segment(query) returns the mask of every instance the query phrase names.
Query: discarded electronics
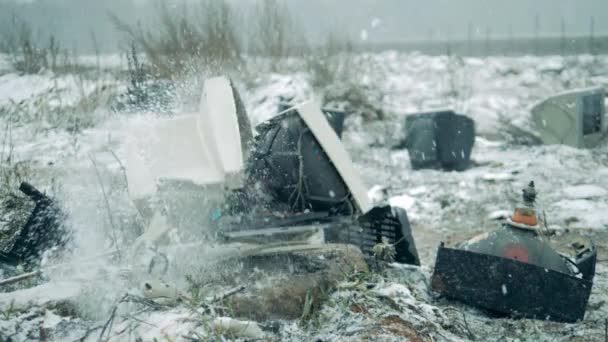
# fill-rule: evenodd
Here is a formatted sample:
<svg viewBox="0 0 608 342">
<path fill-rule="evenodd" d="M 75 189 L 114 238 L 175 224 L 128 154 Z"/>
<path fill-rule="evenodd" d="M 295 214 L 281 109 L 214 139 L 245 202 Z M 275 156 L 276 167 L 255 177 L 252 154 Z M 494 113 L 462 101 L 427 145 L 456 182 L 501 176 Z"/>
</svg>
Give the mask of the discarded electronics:
<svg viewBox="0 0 608 342">
<path fill-rule="evenodd" d="M 302 119 L 298 111 L 294 109 L 278 116 L 256 127 L 258 134 L 249 167 L 249 177 L 254 181 L 262 182 L 266 190 L 275 195 L 276 199 L 293 207 L 299 206 L 300 212 L 306 209 L 319 210 L 328 210 L 342 204 L 349 206 L 351 193 L 341 174 L 333 165 L 307 124 Z M 329 133 L 333 130 L 337 136 L 341 135 L 344 117 L 330 112 L 325 112 L 326 121 L 331 126 L 328 130 L 325 120 L 318 121 L 323 125 L 319 130 Z M 360 189 L 357 189 L 361 205 L 368 206 Z M 347 158 L 344 151 L 332 151 L 339 158 Z M 354 170 L 344 170 L 348 180 L 354 174 Z M 354 180 L 352 186 L 360 187 L 358 180 Z M 331 142 L 337 147 L 340 141 Z M 349 207 L 348 213 L 352 213 L 354 209 Z M 313 111 L 312 117 L 319 114 Z"/>
<path fill-rule="evenodd" d="M 475 138 L 475 125 L 472 119 L 464 115 L 457 114 L 450 110 L 410 114 L 408 115 L 405 122 L 406 134 L 405 146 L 408 150 L 412 167 L 414 169 L 430 168 L 461 171 L 469 168 L 471 153 Z"/>
<path fill-rule="evenodd" d="M 442 243 L 438 250 L 436 262 L 431 285 L 433 290 L 444 296 L 500 313 L 518 317 L 565 322 L 573 322 L 583 319 L 590 294 L 595 271 L 596 257 L 596 250 L 591 241 L 578 237 L 570 240 L 569 245 L 574 251 L 574 255 L 566 255 L 553 246 L 541 229 L 534 206 L 536 194 L 533 181 L 523 192 L 524 204 L 516 208 L 513 214 L 499 230 L 477 236 L 452 248 L 445 247 Z"/>
<path fill-rule="evenodd" d="M 339 109 L 335 108 L 322 108 L 322 111 L 325 115 L 331 126 L 340 139 L 343 131 L 345 116 L 346 114 L 344 110 Z M 280 96 L 278 105 L 277 109 L 278 109 L 277 113 L 281 115 L 293 109 L 294 105 L 292 98 L 287 98 L 283 96 Z M 264 123 L 256 128 L 257 131 L 267 125 L 267 123 Z M 268 122 L 277 122 L 278 120 L 276 118 Z"/>
<path fill-rule="evenodd" d="M 207 80 L 199 113 L 180 116 L 157 124 L 152 131 L 133 132 L 126 172 L 133 201 L 151 203 L 150 197 L 162 197 L 163 186 L 167 184 L 179 184 L 169 197 L 187 197 L 184 193 L 196 194 L 200 200 L 189 201 L 192 210 L 181 216 L 193 214 L 202 216 L 194 221 L 201 227 L 211 227 L 213 237 L 226 242 L 256 241 L 265 244 L 275 237 L 299 236 L 319 233 L 325 242 L 351 243 L 360 247 L 364 253 L 372 254 L 374 245 L 382 241 L 393 244 L 397 252 L 395 260 L 399 262 L 420 264 L 405 210 L 398 208 L 372 208 L 367 197 L 367 191 L 338 136 L 342 129 L 343 115 L 337 112 L 322 111 L 314 102 L 295 107 L 257 127 L 258 135 L 252 142 L 247 141 L 252 134 L 244 111 L 237 108 L 238 94 L 227 78 L 220 77 Z M 137 243 L 148 243 L 170 229 L 172 219 L 168 218 L 157 209 L 151 209 L 155 212 L 148 230 Z"/>
<path fill-rule="evenodd" d="M 600 87 L 573 90 L 550 97 L 534 106 L 531 111 L 534 124 L 544 144 L 563 144 L 578 148 L 591 148 L 597 145 L 606 137 L 608 130 L 608 122 L 605 112 L 605 90 Z"/>
<path fill-rule="evenodd" d="M 67 240 L 66 234 L 63 223 L 63 213 L 51 198 L 44 194 L 28 183 L 24 182 L 20 184 L 20 191 L 30 198 L 36 204 L 24 225 L 5 239 L 2 239 L 0 247 L 0 263 L 11 265 L 29 264 L 30 265 L 37 263 L 41 258 L 43 253 L 53 247 L 63 245 Z"/>
</svg>

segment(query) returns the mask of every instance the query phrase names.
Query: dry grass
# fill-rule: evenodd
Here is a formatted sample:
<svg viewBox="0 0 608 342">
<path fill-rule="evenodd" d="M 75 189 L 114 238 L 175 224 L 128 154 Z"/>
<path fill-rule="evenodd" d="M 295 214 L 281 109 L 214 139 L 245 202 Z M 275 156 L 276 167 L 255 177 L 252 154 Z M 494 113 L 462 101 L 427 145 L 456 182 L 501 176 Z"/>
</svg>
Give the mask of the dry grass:
<svg viewBox="0 0 608 342">
<path fill-rule="evenodd" d="M 526 127 L 522 127 L 519 125 L 512 122 L 512 121 L 506 113 L 498 113 L 497 125 L 499 128 L 497 131 L 500 139 L 501 139 L 512 145 L 523 145 L 528 146 L 541 145 L 542 141 L 533 131 Z"/>
<path fill-rule="evenodd" d="M 21 73 L 31 74 L 38 73 L 44 70 L 50 70 L 54 72 L 69 72 L 75 70 L 76 66 L 71 55 L 52 34 L 48 36 L 46 41 L 35 38 L 33 27 L 29 23 L 17 15 L 13 15 L 9 21 L 3 23 L 0 27 L 0 51 L 6 53 L 10 56 L 10 60 L 14 68 Z"/>
<path fill-rule="evenodd" d="M 248 38 L 249 44 L 249 51 L 258 56 L 269 57 L 275 60 L 285 59 L 287 57 L 302 53 L 302 49 L 307 46 L 305 37 L 299 26 L 290 14 L 289 10 L 284 2 L 280 0 L 259 0 L 255 9 L 250 16 L 253 21 L 254 28 Z"/>
<path fill-rule="evenodd" d="M 330 33 L 323 45 L 317 48 L 311 48 L 305 58 L 306 64 L 306 68 L 311 75 L 312 85 L 317 88 L 322 88 L 335 83 L 339 81 L 348 83 L 352 83 L 356 77 L 355 72 L 355 68 L 354 55 L 352 49 L 352 43 L 347 38 L 336 33 Z"/>
<path fill-rule="evenodd" d="M 194 4 L 184 4 L 180 9 L 169 8 L 165 2 L 157 2 L 156 6 L 157 20 L 156 30 L 145 29 L 138 25 L 132 25 L 121 20 L 117 15 L 110 13 L 110 17 L 116 29 L 125 35 L 128 40 L 136 43 L 142 50 L 154 76 L 159 78 L 172 79 L 203 70 L 213 66 L 235 65 L 241 61 L 242 50 L 241 45 L 236 33 L 236 23 L 237 17 L 231 5 L 225 0 L 203 0 Z"/>
</svg>

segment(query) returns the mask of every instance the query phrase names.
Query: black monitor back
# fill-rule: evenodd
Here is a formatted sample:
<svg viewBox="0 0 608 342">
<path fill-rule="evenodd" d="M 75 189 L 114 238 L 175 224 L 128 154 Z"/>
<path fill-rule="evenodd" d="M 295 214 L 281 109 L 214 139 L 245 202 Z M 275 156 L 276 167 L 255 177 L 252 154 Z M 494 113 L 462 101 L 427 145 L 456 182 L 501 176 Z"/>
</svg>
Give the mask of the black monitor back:
<svg viewBox="0 0 608 342">
<path fill-rule="evenodd" d="M 474 121 L 466 116 L 457 114 L 452 111 L 440 111 L 436 112 L 422 113 L 409 115 L 406 119 L 407 145 L 411 163 L 414 169 L 431 168 L 462 171 L 469 167 L 471 152 L 474 144 L 475 132 Z"/>
<path fill-rule="evenodd" d="M 318 211 L 342 210 L 346 207 L 352 209 L 349 190 L 331 161 L 295 109 L 283 114 L 257 127 L 259 135 L 257 139 L 250 169 L 250 176 L 263 184 L 268 192 L 278 201 L 288 205 L 295 211 L 302 211 L 306 209 Z M 344 116 L 339 112 L 332 112 L 324 111 L 329 123 L 340 137 L 342 129 Z"/>
</svg>

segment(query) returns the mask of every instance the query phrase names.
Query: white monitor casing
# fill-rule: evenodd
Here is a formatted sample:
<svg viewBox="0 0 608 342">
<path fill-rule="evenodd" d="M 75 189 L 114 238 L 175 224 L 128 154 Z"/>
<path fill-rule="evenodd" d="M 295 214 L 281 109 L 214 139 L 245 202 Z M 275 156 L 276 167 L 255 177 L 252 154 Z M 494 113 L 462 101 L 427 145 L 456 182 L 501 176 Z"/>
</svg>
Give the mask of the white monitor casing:
<svg viewBox="0 0 608 342">
<path fill-rule="evenodd" d="M 566 92 L 556 95 L 544 100 L 536 105 L 532 109 L 532 119 L 535 126 L 540 135 L 542 141 L 546 144 L 563 144 L 578 148 L 591 148 L 597 145 L 606 137 L 608 129 L 608 123 L 606 118 L 605 101 L 605 93 L 603 87 L 591 87 L 593 88 L 578 89 Z M 584 134 L 584 105 L 586 97 L 593 97 L 601 102 L 600 108 L 600 129 L 596 132 Z"/>
</svg>

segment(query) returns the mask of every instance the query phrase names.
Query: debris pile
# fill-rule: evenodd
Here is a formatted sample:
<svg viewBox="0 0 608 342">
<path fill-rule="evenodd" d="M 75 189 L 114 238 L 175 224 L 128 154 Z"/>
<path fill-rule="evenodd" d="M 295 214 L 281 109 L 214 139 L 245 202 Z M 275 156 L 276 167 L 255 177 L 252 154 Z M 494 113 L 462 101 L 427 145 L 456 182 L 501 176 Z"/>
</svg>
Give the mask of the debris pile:
<svg viewBox="0 0 608 342">
<path fill-rule="evenodd" d="M 572 323 L 584 321 L 595 279 L 597 251 L 591 240 L 551 227 L 538 206 L 533 181 L 523 192 L 523 200 L 512 213 L 495 209 L 489 220 L 505 219 L 502 227 L 449 247 L 441 242 L 433 269 L 427 267 L 429 248 L 420 253 L 419 229 L 433 230 L 436 238 L 440 228 L 424 226 L 415 214 L 420 196 L 432 196 L 432 190 L 408 185 L 407 194 L 387 201 L 391 188 L 381 188 L 382 198 L 371 200 L 359 170 L 342 142 L 345 115 L 342 111 L 322 109 L 316 102 L 283 106 L 276 117 L 255 127 L 255 138 L 246 110 L 232 81 L 222 76 L 207 80 L 198 112 L 157 121 L 151 131 L 135 131 L 129 136 L 126 175 L 131 199 L 145 225 L 143 233 L 125 249 L 103 256 L 117 264 L 101 267 L 97 275 L 102 283 L 111 282 L 125 290 L 102 320 L 71 319 L 79 309 L 72 303 L 96 290 L 98 285 L 73 279 L 55 280 L 17 291 L 0 293 L 0 309 L 8 319 L 0 323 L 0 340 L 21 339 L 59 340 L 72 339 L 89 340 L 168 339 L 203 340 L 217 338 L 331 340 L 338 336 L 355 339 L 472 340 L 482 337 L 489 318 L 508 325 L 509 317 Z M 513 180 L 520 171 L 502 174 L 487 174 L 469 167 L 475 138 L 475 122 L 450 110 L 408 115 L 406 122 L 408 154 L 412 169 L 434 177 L 443 177 L 441 170 L 464 171 L 448 176 L 456 180 L 453 193 L 444 190 L 437 209 L 451 213 L 454 224 L 472 223 L 456 202 L 467 200 L 467 182 L 488 187 Z M 64 213 L 55 201 L 25 182 L 20 189 L 36 203 L 30 216 L 17 233 L 1 241 L 0 263 L 27 266 L 30 272 L 0 280 L 0 286 L 42 276 L 44 281 L 53 273 L 69 274 L 70 263 L 38 267 L 45 252 L 55 249 L 71 253 Z M 564 197 L 581 201 L 606 196 L 603 187 L 581 185 L 562 189 Z M 457 241 L 468 231 L 445 240 Z M 78 260 L 83 268 L 87 260 Z"/>
</svg>

